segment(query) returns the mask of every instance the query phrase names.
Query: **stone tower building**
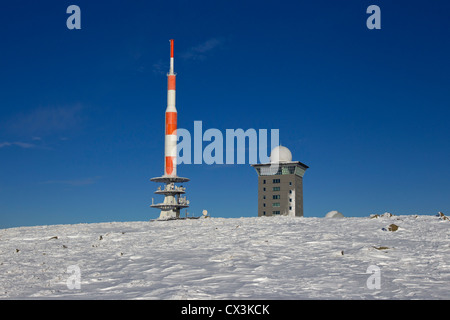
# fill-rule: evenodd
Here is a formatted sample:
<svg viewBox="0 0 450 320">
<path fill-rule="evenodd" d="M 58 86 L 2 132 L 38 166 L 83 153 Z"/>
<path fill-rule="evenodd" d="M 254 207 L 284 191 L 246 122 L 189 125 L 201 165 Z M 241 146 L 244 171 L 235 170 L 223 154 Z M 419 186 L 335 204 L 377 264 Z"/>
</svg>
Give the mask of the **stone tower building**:
<svg viewBox="0 0 450 320">
<path fill-rule="evenodd" d="M 254 164 L 252 165 L 256 170 L 258 174 L 258 216 L 271 216 L 275 215 L 298 216 L 303 216 L 303 176 L 308 166 L 298 161 L 292 161 L 292 155 L 289 149 L 283 146 L 278 146 L 272 150 L 270 157 L 270 163 L 264 164 Z"/>
</svg>

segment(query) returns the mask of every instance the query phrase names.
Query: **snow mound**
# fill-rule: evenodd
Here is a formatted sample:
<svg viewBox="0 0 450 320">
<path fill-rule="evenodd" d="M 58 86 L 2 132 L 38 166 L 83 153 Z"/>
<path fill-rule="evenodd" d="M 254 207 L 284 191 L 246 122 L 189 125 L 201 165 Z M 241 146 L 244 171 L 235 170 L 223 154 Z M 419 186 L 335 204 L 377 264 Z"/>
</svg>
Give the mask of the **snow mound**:
<svg viewBox="0 0 450 320">
<path fill-rule="evenodd" d="M 326 214 L 325 218 L 344 218 L 344 215 L 341 213 L 337 211 L 331 211 Z"/>
</svg>

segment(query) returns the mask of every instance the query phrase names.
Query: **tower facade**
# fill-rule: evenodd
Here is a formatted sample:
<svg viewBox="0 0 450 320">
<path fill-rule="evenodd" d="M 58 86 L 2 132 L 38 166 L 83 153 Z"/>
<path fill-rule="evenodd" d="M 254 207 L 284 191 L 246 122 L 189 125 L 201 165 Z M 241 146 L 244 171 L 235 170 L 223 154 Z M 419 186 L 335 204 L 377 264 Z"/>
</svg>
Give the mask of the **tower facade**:
<svg viewBox="0 0 450 320">
<path fill-rule="evenodd" d="M 308 166 L 298 161 L 292 161 L 292 154 L 286 147 L 278 146 L 272 150 L 270 158 L 272 162 L 265 164 L 255 164 L 251 165 L 256 169 L 258 176 L 258 216 L 272 216 L 276 215 L 295 216 L 303 216 L 303 176 Z"/>
<path fill-rule="evenodd" d="M 159 219 L 168 219 L 179 218 L 181 209 L 189 207 L 189 202 L 183 194 L 185 194 L 185 188 L 182 186 L 177 186 L 176 183 L 188 182 L 190 179 L 177 176 L 177 110 L 175 105 L 176 99 L 176 74 L 174 71 L 174 40 L 170 40 L 170 67 L 168 75 L 167 107 L 165 113 L 165 138 L 164 161 L 164 176 L 149 179 L 152 181 L 163 184 L 163 186 L 159 186 L 155 194 L 165 195 L 163 203 L 155 203 L 152 201 L 151 207 L 161 209 Z"/>
</svg>

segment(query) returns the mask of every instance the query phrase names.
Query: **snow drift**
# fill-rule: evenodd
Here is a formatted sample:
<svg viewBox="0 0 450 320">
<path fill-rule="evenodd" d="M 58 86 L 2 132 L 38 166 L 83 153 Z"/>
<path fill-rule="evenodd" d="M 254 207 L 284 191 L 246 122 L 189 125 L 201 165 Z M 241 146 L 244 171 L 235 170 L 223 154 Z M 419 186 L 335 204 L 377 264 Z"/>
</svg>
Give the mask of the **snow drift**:
<svg viewBox="0 0 450 320">
<path fill-rule="evenodd" d="M 344 218 L 344 216 L 341 212 L 335 211 L 331 211 L 326 214 L 325 218 Z"/>
</svg>

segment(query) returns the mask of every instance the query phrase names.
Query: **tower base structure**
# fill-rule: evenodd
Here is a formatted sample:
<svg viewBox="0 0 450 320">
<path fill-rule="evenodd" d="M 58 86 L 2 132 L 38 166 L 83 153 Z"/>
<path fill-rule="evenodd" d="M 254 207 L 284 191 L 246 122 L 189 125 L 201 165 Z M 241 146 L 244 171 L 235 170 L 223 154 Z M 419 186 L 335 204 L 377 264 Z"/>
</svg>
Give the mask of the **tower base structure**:
<svg viewBox="0 0 450 320">
<path fill-rule="evenodd" d="M 176 183 L 188 182 L 190 179 L 181 177 L 173 176 L 163 176 L 150 179 L 151 181 L 164 184 L 163 188 L 160 185 L 154 194 L 160 194 L 165 196 L 163 203 L 156 203 L 156 204 L 152 202 L 151 207 L 160 209 L 160 215 L 158 220 L 163 220 L 176 219 L 180 218 L 180 213 L 181 209 L 189 207 L 189 202 L 186 197 L 181 196 L 185 193 L 185 189 L 182 185 L 177 187 Z"/>
</svg>

